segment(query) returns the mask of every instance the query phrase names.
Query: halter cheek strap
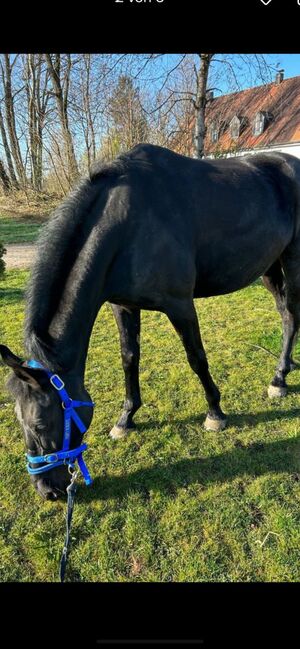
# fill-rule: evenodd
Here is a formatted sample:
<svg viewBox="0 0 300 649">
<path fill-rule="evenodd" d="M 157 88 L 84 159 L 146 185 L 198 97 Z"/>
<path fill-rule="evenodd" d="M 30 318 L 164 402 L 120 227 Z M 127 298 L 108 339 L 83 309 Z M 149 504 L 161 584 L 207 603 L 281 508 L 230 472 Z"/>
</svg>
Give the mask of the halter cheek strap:
<svg viewBox="0 0 300 649">
<path fill-rule="evenodd" d="M 87 428 L 75 410 L 76 407 L 85 406 L 95 407 L 94 402 L 89 402 L 73 400 L 69 397 L 62 379 L 56 374 L 54 374 L 37 361 L 31 360 L 26 363 L 27 367 L 42 369 L 48 377 L 51 384 L 58 394 L 61 402 L 64 413 L 64 423 L 63 446 L 61 451 L 38 456 L 33 456 L 26 454 L 27 462 L 27 470 L 31 475 L 35 475 L 43 473 L 64 464 L 74 469 L 76 460 L 87 485 L 91 485 L 92 480 L 82 455 L 87 448 L 86 442 L 74 449 L 70 449 L 71 433 L 71 427 L 72 419 L 82 435 L 86 432 Z M 38 467 L 33 467 L 29 464 L 44 464 Z"/>
</svg>

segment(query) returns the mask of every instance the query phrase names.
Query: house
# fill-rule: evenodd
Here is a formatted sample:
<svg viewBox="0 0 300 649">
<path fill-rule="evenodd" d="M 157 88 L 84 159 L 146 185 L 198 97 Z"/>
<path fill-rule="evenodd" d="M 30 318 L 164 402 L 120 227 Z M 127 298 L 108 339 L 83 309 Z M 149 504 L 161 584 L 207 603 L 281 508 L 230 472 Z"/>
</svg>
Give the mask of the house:
<svg viewBox="0 0 300 649">
<path fill-rule="evenodd" d="M 215 98 L 211 91 L 207 96 L 206 121 L 206 133 L 204 146 L 205 156 L 212 157 L 223 155 L 227 156 L 269 151 L 278 151 L 292 154 L 300 158 L 300 76 L 284 79 L 283 71 L 278 71 L 275 82 Z"/>
</svg>

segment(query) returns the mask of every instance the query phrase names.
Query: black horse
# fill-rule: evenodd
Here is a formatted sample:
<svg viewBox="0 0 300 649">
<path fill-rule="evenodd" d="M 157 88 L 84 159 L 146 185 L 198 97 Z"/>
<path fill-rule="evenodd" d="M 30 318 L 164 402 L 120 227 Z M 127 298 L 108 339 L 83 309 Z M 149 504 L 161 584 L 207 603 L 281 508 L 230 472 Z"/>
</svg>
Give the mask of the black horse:
<svg viewBox="0 0 300 649">
<path fill-rule="evenodd" d="M 119 328 L 126 389 L 126 397 L 122 414 L 110 433 L 113 438 L 120 438 L 134 427 L 133 417 L 140 406 L 139 369 L 140 309 L 158 310 L 166 314 L 182 340 L 190 366 L 202 381 L 208 404 L 205 428 L 217 431 L 225 427 L 226 420 L 220 406 L 220 394 L 210 374 L 202 343 L 193 299 L 229 293 L 245 287 L 262 275 L 265 286 L 273 293 L 283 324 L 283 349 L 275 375 L 269 387 L 269 397 L 283 396 L 286 391 L 286 376 L 293 367 L 291 353 L 300 322 L 300 161 L 292 156 L 277 153 L 218 160 L 194 160 L 153 145 L 139 145 L 110 164 L 96 164 L 89 177 L 83 180 L 53 215 L 41 237 L 28 291 L 25 345 L 26 353 L 60 375 L 73 399 L 89 399 L 84 386 L 85 365 L 90 336 L 97 313 L 105 301 L 110 302 Z M 14 370 L 8 384 L 16 399 L 16 413 L 22 425 L 27 449 L 33 456 L 61 449 L 63 420 L 60 403 L 43 370 L 28 367 L 5 346 L 0 347 L 3 361 Z M 48 498 L 55 498 L 60 490 L 64 491 L 70 479 L 65 466 L 61 466 L 32 479 L 40 494 Z M 82 420 L 88 426 L 92 417 L 92 408 L 81 409 Z M 83 436 L 72 427 L 71 446 L 76 447 Z"/>
</svg>

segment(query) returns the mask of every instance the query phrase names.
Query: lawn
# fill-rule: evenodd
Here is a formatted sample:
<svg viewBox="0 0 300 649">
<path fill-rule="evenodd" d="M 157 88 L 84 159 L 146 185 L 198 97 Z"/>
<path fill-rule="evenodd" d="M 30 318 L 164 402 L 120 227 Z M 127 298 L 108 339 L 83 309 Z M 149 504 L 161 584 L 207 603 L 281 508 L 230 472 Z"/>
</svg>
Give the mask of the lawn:
<svg viewBox="0 0 300 649">
<path fill-rule="evenodd" d="M 165 315 L 144 311 L 142 318 L 141 386 L 144 404 L 136 416 L 137 430 L 124 440 L 113 442 L 107 434 L 120 413 L 124 390 L 117 331 L 109 306 L 105 305 L 99 314 L 93 331 L 87 364 L 86 384 L 96 403 L 95 416 L 87 437 L 89 444 L 87 462 L 95 481 L 91 487 L 79 486 L 75 508 L 67 579 L 74 581 L 300 581 L 300 509 L 299 372 L 295 371 L 287 378 L 291 389 L 283 401 L 269 401 L 266 388 L 272 376 L 280 348 L 281 326 L 272 298 L 259 282 L 242 292 L 196 302 L 212 374 L 221 390 L 223 408 L 228 416 L 228 427 L 220 433 L 205 432 L 202 425 L 206 412 L 206 403 L 197 378 L 187 364 L 182 346 Z M 0 421 L 1 430 L 0 461 L 1 478 L 0 485 L 0 577 L 2 581 L 56 581 L 65 530 L 65 503 L 42 502 L 32 488 L 25 467 L 23 440 L 14 413 L 14 404 L 4 388 L 8 370 L 1 366 Z M 1 283 L 1 341 L 22 356 L 23 293 L 28 277 L 28 272 L 10 271 Z M 294 357 L 300 359 L 299 345 Z"/>
<path fill-rule="evenodd" d="M 26 217 L 16 217 L 2 216 L 0 213 L 0 240 L 4 245 L 14 243 L 31 243 L 36 241 L 41 227 L 44 221 Z"/>
</svg>

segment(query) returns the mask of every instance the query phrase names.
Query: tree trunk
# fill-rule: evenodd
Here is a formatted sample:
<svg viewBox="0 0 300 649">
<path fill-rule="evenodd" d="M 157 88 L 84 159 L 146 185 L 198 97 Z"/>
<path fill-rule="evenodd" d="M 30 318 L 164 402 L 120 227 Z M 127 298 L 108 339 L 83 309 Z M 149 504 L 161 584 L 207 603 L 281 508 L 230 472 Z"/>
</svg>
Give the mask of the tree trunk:
<svg viewBox="0 0 300 649">
<path fill-rule="evenodd" d="M 16 130 L 16 126 L 13 95 L 12 92 L 11 68 L 9 54 L 4 53 L 4 57 L 5 71 L 2 66 L 2 74 L 4 89 L 4 93 L 5 115 L 10 145 L 10 149 L 17 173 L 19 183 L 24 188 L 26 184 L 26 176 L 21 154 Z"/>
<path fill-rule="evenodd" d="M 37 183 L 42 190 L 43 182 L 43 164 L 44 142 L 43 135 L 46 124 L 47 116 L 47 108 L 50 95 L 49 92 L 49 73 L 48 69 L 42 74 L 42 67 L 44 60 L 44 54 L 38 54 L 37 59 L 36 103 L 37 123 L 37 163 L 36 167 Z"/>
<path fill-rule="evenodd" d="M 195 113 L 195 125 L 194 148 L 194 158 L 202 158 L 204 155 L 204 141 L 206 129 L 205 124 L 206 94 L 209 69 L 210 64 L 213 54 L 199 54 L 200 60 L 200 67 L 197 76 L 197 90 L 196 99 L 194 103 Z"/>
<path fill-rule="evenodd" d="M 36 128 L 36 184 L 38 192 L 42 190 L 43 180 L 43 129 L 45 116 L 46 106 L 44 103 L 45 97 L 45 92 L 47 85 L 47 80 L 46 78 L 44 92 L 41 94 L 41 77 L 42 55 L 39 54 L 36 68 L 37 72 L 35 100 L 35 107 L 37 119 Z"/>
<path fill-rule="evenodd" d="M 91 74 L 91 54 L 84 54 L 83 57 L 85 67 L 86 75 L 86 82 L 84 90 L 83 104 L 86 115 L 87 127 L 85 136 L 87 153 L 88 165 L 88 170 L 90 173 L 91 164 L 95 161 L 96 155 L 96 145 L 94 125 L 92 117 L 91 107 L 90 103 L 91 97 L 90 74 Z"/>
<path fill-rule="evenodd" d="M 33 189 L 38 192 L 42 190 L 42 150 L 43 146 L 42 137 L 42 126 L 43 114 L 40 97 L 40 93 L 41 61 L 37 58 L 35 54 L 28 54 L 26 60 L 25 68 L 26 80 L 26 86 L 28 113 L 29 147 L 31 166 L 31 180 Z"/>
<path fill-rule="evenodd" d="M 19 185 L 16 176 L 10 151 L 5 128 L 4 122 L 2 114 L 0 109 L 0 130 L 7 163 L 8 168 L 10 177 L 10 181 L 11 185 L 18 189 Z"/>
<path fill-rule="evenodd" d="M 11 183 L 4 166 L 2 161 L 0 158 L 0 180 L 3 190 L 6 195 L 11 191 Z"/>
<path fill-rule="evenodd" d="M 72 135 L 69 127 L 68 114 L 68 97 L 70 81 L 70 75 L 72 63 L 70 55 L 67 55 L 67 67 L 64 86 L 63 89 L 61 77 L 60 54 L 55 54 L 54 64 L 52 60 L 51 55 L 47 53 L 45 57 L 52 83 L 61 127 L 65 145 L 68 165 L 68 172 L 70 188 L 79 176 L 79 172 L 77 162 L 75 155 Z"/>
<path fill-rule="evenodd" d="M 26 91 L 27 95 L 28 117 L 29 143 L 29 151 L 31 166 L 31 181 L 33 189 L 37 190 L 36 181 L 36 164 L 37 160 L 36 147 L 37 143 L 36 140 L 36 123 L 35 100 L 35 73 L 33 55 L 28 53 L 26 63 Z"/>
</svg>

